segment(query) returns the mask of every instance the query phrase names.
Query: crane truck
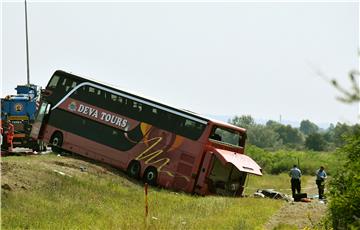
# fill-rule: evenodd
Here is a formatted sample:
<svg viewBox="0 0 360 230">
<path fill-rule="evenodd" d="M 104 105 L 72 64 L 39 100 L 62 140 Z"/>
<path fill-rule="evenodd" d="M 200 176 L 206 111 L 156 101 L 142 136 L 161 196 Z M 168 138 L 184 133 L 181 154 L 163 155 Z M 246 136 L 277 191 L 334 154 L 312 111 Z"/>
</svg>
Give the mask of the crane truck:
<svg viewBox="0 0 360 230">
<path fill-rule="evenodd" d="M 41 93 L 41 87 L 36 85 L 30 84 L 25 85 L 19 85 L 14 89 L 17 91 L 17 95 L 9 95 L 4 98 L 1 98 L 1 121 L 3 137 L 2 149 L 7 150 L 9 146 L 8 139 L 6 136 L 8 134 L 6 131 L 11 123 L 13 127 L 13 143 L 12 141 L 13 147 L 20 147 L 29 148 L 36 152 L 45 151 L 46 147 L 42 141 L 36 140 L 30 137 L 30 133 L 35 117 L 37 110 L 37 106 L 40 99 Z"/>
</svg>

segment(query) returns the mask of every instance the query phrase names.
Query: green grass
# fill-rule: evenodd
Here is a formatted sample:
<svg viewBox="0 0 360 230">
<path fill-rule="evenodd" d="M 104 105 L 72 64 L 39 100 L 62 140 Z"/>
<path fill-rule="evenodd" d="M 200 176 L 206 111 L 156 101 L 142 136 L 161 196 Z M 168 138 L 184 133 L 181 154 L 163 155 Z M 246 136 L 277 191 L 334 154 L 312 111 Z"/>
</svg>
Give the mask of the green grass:
<svg viewBox="0 0 360 230">
<path fill-rule="evenodd" d="M 2 159 L 2 185 L 7 184 L 10 188 L 2 189 L 1 212 L 1 229 L 158 229 L 261 229 L 268 220 L 282 205 L 284 201 L 267 199 L 245 198 L 235 198 L 215 196 L 200 197 L 152 187 L 149 190 L 149 214 L 146 220 L 144 216 L 144 195 L 142 183 L 128 179 L 122 172 L 98 163 L 94 164 L 83 160 L 66 157 L 59 157 L 51 155 L 7 157 Z M 279 186 L 288 186 L 288 180 L 276 179 L 269 176 L 262 177 L 252 177 L 249 182 L 252 186 L 263 186 L 270 177 Z M 87 168 L 81 172 L 80 167 Z M 65 175 L 58 174 L 62 171 Z"/>
<path fill-rule="evenodd" d="M 332 152 L 299 151 L 293 150 L 278 150 L 273 152 L 258 148 L 258 147 L 249 145 L 247 148 L 246 153 L 251 157 L 262 167 L 263 171 L 270 174 L 274 174 L 287 173 L 291 168 L 295 164 L 299 166 L 303 174 L 308 175 L 315 175 L 316 170 L 322 165 L 325 166 L 325 169 L 328 175 L 330 175 L 342 169 L 339 163 L 345 161 L 345 156 L 341 155 L 334 151 Z"/>
<path fill-rule="evenodd" d="M 257 176 L 250 176 L 248 179 L 246 186 L 245 192 L 243 192 L 247 195 L 250 195 L 257 191 L 257 189 L 273 189 L 279 192 L 286 194 L 291 195 L 291 189 L 290 178 L 288 174 L 287 173 L 283 173 L 278 175 L 265 174 L 261 177 Z M 306 184 L 309 180 L 313 180 L 314 178 L 313 176 L 303 175 L 301 180 L 302 186 L 304 188 Z"/>
</svg>

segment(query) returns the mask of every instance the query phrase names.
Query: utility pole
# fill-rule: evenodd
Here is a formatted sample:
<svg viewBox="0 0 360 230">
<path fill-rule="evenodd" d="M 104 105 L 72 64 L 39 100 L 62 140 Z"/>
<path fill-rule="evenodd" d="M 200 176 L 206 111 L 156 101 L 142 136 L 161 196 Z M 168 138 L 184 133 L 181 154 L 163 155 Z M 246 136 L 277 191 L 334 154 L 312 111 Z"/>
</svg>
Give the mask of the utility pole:
<svg viewBox="0 0 360 230">
<path fill-rule="evenodd" d="M 29 53 L 28 36 L 28 31 L 27 14 L 27 4 L 26 0 L 25 1 L 25 21 L 26 37 L 26 48 L 27 64 L 27 85 L 30 85 L 30 77 L 29 60 Z"/>
</svg>

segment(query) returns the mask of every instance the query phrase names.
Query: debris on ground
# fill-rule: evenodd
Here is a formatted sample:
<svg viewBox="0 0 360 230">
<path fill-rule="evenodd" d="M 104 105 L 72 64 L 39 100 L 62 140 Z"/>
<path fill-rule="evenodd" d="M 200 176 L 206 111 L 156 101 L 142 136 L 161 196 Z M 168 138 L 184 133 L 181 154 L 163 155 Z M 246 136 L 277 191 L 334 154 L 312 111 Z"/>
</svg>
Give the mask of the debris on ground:
<svg viewBox="0 0 360 230">
<path fill-rule="evenodd" d="M 86 171 L 86 167 L 82 166 L 80 166 L 80 170 L 83 172 Z"/>
<path fill-rule="evenodd" d="M 275 189 L 265 189 L 261 190 L 259 189 L 252 195 L 255 197 L 265 198 L 265 197 L 273 199 L 282 199 L 288 201 L 293 201 L 293 198 L 290 196 L 286 194 L 284 194 L 274 190 Z"/>
<path fill-rule="evenodd" d="M 56 170 L 52 170 L 55 172 L 63 176 L 67 176 L 72 177 L 71 175 L 68 175 L 63 172 Z"/>
</svg>

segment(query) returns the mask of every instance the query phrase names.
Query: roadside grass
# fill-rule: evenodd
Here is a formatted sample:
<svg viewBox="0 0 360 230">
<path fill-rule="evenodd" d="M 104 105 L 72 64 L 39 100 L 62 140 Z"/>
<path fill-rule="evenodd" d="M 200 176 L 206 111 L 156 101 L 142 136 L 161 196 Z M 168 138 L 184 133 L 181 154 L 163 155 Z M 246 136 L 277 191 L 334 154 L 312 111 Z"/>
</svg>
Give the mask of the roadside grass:
<svg viewBox="0 0 360 230">
<path fill-rule="evenodd" d="M 272 175 L 264 173 L 264 175 L 260 177 L 251 175 L 248 179 L 244 193 L 247 195 L 251 195 L 259 189 L 274 189 L 277 191 L 285 192 L 286 194 L 288 187 L 289 189 L 289 176 L 286 174 Z"/>
<path fill-rule="evenodd" d="M 300 151 L 292 150 L 285 150 L 269 151 L 256 147 L 257 146 L 248 145 L 246 153 L 255 160 L 263 169 L 264 173 L 274 174 L 287 173 L 294 164 L 298 165 L 304 175 L 315 175 L 316 170 L 322 165 L 325 166 L 326 171 L 328 175 L 330 175 L 342 169 L 339 163 L 345 161 L 345 156 L 339 154 L 335 151 L 331 152 Z"/>
<path fill-rule="evenodd" d="M 180 193 L 153 187 L 149 188 L 149 216 L 145 219 L 143 183 L 128 178 L 120 171 L 103 164 L 72 157 L 58 157 L 53 154 L 44 155 L 8 157 L 2 158 L 1 168 L 2 178 L 1 223 L 2 229 L 262 229 L 264 225 L 275 212 L 282 206 L 284 201 L 268 199 L 244 198 L 237 198 L 214 196 L 203 197 Z M 249 186 L 264 186 L 270 183 L 274 189 L 288 186 L 289 180 L 278 179 L 270 175 L 266 175 L 262 177 L 252 177 L 249 182 Z M 273 182 L 268 182 L 269 178 Z"/>
</svg>

